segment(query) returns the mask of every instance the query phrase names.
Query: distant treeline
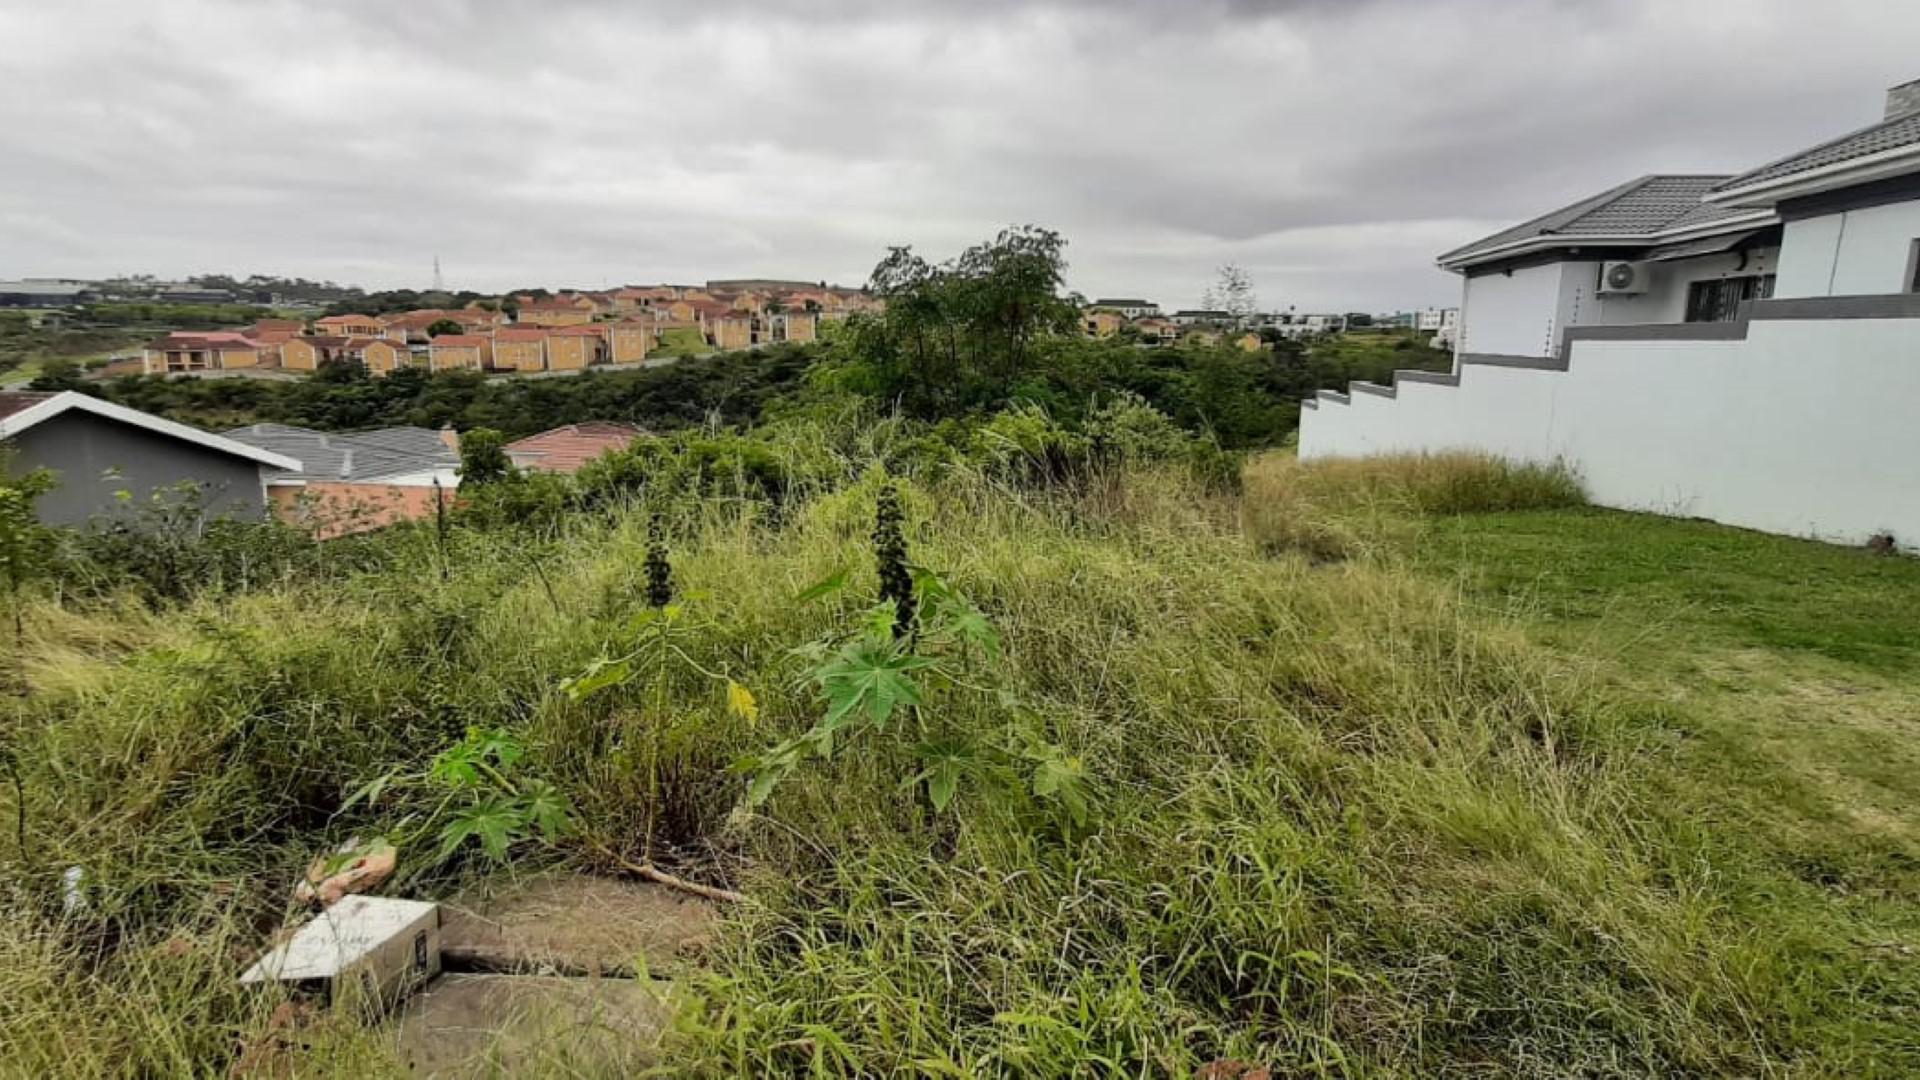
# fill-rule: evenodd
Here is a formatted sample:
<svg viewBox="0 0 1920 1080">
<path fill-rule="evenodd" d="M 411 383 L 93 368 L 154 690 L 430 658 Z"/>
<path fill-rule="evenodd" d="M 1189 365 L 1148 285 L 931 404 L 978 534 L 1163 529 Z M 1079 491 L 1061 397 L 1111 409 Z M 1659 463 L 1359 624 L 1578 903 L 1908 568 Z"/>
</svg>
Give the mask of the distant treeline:
<svg viewBox="0 0 1920 1080">
<path fill-rule="evenodd" d="M 101 382 L 82 382 L 68 372 L 34 381 L 43 389 L 79 389 L 130 407 L 215 430 L 265 421 L 329 430 L 356 430 L 397 425 L 497 429 L 512 438 L 585 420 L 622 420 L 661 430 L 700 424 L 712 416 L 729 425 L 752 425 L 772 398 L 795 391 L 814 357 L 804 348 L 783 346 L 754 353 L 735 353 L 635 370 L 588 371 L 576 376 L 542 378 L 488 377 L 472 372 L 429 373 L 407 368 L 382 378 L 370 378 L 356 368 L 330 365 L 312 379 L 273 381 L 246 378 L 186 379 L 128 376 Z"/>
</svg>

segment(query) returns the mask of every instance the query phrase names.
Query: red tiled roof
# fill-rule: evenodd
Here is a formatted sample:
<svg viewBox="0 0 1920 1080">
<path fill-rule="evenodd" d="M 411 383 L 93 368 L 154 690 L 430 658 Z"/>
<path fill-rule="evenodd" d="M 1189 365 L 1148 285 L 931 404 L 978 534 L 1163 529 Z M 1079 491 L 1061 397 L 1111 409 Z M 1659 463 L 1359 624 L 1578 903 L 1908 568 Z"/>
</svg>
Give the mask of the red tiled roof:
<svg viewBox="0 0 1920 1080">
<path fill-rule="evenodd" d="M 549 336 L 600 336 L 602 331 L 599 325 L 577 325 L 564 327 L 554 328 L 549 331 Z"/>
<path fill-rule="evenodd" d="M 504 447 L 510 455 L 525 467 L 543 471 L 573 473 L 588 462 L 612 450 L 624 449 L 635 439 L 649 434 L 643 429 L 626 423 L 597 421 L 563 426 L 518 440 Z"/>
<path fill-rule="evenodd" d="M 471 317 L 470 313 L 433 309 L 418 309 L 385 317 L 379 321 L 387 327 L 404 326 L 415 326 L 424 327 L 441 320 L 458 321 L 463 317 Z"/>
<path fill-rule="evenodd" d="M 15 391 L 0 391 L 0 417 L 10 416 L 39 404 L 54 397 L 55 393 L 47 392 Z"/>
<path fill-rule="evenodd" d="M 351 324 L 378 323 L 379 319 L 373 316 L 348 314 L 350 315 L 330 316 L 314 320 L 314 326 L 333 326 Z"/>
<path fill-rule="evenodd" d="M 259 345 L 242 334 L 234 332 L 208 332 L 204 333 L 174 332 L 143 347 L 158 350 L 201 349 L 236 349 L 255 348 Z"/>
<path fill-rule="evenodd" d="M 495 340 L 499 342 L 519 342 L 542 341 L 548 336 L 548 330 L 536 328 L 505 328 L 495 332 Z"/>
<path fill-rule="evenodd" d="M 473 335 L 460 334 L 456 335 L 440 335 L 430 339 L 430 346 L 437 347 L 480 348 L 486 344 L 488 340 L 484 335 Z"/>
</svg>

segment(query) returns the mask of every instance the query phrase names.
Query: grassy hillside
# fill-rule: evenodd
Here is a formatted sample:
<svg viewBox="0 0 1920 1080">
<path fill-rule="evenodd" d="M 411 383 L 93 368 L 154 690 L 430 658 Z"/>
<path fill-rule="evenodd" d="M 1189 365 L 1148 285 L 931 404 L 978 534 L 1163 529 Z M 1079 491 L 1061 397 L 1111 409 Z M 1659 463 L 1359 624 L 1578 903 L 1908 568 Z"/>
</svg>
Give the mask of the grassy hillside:
<svg viewBox="0 0 1920 1080">
<path fill-rule="evenodd" d="M 639 857 L 749 893 L 688 999 L 668 1052 L 678 1075 L 1187 1075 L 1221 1057 L 1316 1075 L 1910 1075 L 1920 1070 L 1916 823 L 1920 564 L 1718 528 L 1583 509 L 1563 476 L 1464 460 L 1305 468 L 1280 457 L 1255 463 L 1242 494 L 1201 494 L 1184 475 L 1135 471 L 1037 491 L 955 468 L 904 486 L 905 538 L 922 578 L 917 707 L 896 702 L 883 729 L 842 728 L 830 759 L 803 754 L 756 805 L 748 785 L 835 700 L 835 648 L 861 642 L 875 595 L 873 446 L 841 445 L 838 474 L 772 504 L 727 484 L 528 531 L 470 524 L 249 561 L 248 579 L 157 610 L 115 594 L 31 603 L 5 728 L 25 802 L 0 784 L 0 1059 L 27 1074 L 215 1073 L 267 1025 L 272 1002 L 238 993 L 232 975 L 288 908 L 287 886 L 322 843 L 382 831 L 408 838 L 447 796 L 419 776 L 472 728 L 495 729 L 525 751 L 513 775 L 565 799 L 573 828 L 516 842 L 517 860 L 601 868 Z M 394 1073 L 378 1035 L 339 1015 L 303 1033 L 311 1075 Z M 404 891 L 433 896 L 491 866 L 474 843 L 438 862 L 431 833 L 403 841 Z M 647 521 L 660 511 L 680 608 L 647 617 Z M 561 683 L 624 655 L 633 676 L 582 696 Z M 85 908 L 62 914 L 60 873 L 86 870 Z M 395 767 L 406 777 L 349 806 L 349 795 Z"/>
</svg>

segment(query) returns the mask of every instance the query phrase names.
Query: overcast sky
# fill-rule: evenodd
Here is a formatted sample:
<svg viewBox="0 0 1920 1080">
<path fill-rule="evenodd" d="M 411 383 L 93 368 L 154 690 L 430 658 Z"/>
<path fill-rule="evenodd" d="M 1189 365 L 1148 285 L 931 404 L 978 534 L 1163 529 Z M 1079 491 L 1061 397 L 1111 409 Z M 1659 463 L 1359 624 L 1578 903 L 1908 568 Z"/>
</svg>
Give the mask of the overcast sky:
<svg viewBox="0 0 1920 1080">
<path fill-rule="evenodd" d="M 1920 75 L 1920 1 L 1892 0 L 1070 0 L 723 0 L 655 4 L 638 0 L 277 2 L 0 0 L 0 277 L 269 272 L 389 287 L 426 287 L 437 252 L 450 287 L 492 290 L 531 284 L 590 286 L 747 275 L 861 281 L 890 243 L 942 258 L 1010 223 L 1039 222 L 1068 235 L 1073 289 L 1191 305 L 1223 261 L 1247 267 L 1265 306 L 1379 311 L 1455 300 L 1456 279 L 1431 268 L 1436 252 L 1648 171 L 1735 171 L 1878 119 L 1885 86 Z"/>
</svg>

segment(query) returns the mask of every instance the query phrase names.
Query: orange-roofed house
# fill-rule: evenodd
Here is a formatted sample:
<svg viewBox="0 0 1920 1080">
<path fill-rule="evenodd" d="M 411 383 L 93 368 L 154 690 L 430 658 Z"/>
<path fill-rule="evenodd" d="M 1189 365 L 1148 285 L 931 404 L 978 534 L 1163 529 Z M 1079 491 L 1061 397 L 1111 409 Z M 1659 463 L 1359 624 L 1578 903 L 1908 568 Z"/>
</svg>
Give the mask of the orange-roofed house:
<svg viewBox="0 0 1920 1080">
<path fill-rule="evenodd" d="M 646 358 L 653 335 L 653 324 L 640 320 L 623 320 L 599 325 L 595 327 L 605 335 L 608 361 L 615 364 L 643 362 Z"/>
<path fill-rule="evenodd" d="M 529 470 L 572 474 L 589 462 L 609 452 L 625 449 L 636 439 L 648 435 L 646 431 L 634 425 L 615 422 L 596 421 L 562 426 L 510 443 L 504 448 L 515 465 Z"/>
<path fill-rule="evenodd" d="M 435 372 L 451 370 L 483 370 L 491 364 L 491 339 L 485 335 L 473 334 L 449 335 L 444 334 L 431 339 L 428 347 L 429 369 Z"/>
<path fill-rule="evenodd" d="M 754 344 L 753 316 L 742 312 L 729 312 L 707 315 L 704 320 L 709 342 L 717 349 L 725 350 L 744 349 Z"/>
<path fill-rule="evenodd" d="M 809 311 L 820 311 L 830 307 L 830 297 L 826 292 L 819 290 L 793 290 L 780 294 L 777 298 L 786 311 L 804 310 Z"/>
<path fill-rule="evenodd" d="M 580 370 L 602 361 L 606 343 L 601 327 L 589 325 L 561 327 L 548 331 L 547 344 L 547 370 Z"/>
<path fill-rule="evenodd" d="M 492 325 L 492 320 L 483 317 L 488 313 L 462 310 L 420 309 L 387 317 L 383 321 L 387 336 L 424 344 L 429 338 L 428 329 L 436 323 L 447 321 L 460 325 L 463 333 L 483 330 Z"/>
<path fill-rule="evenodd" d="M 656 301 L 651 309 L 656 319 L 678 323 L 690 323 L 698 325 L 700 321 L 699 311 L 694 302 L 680 299 L 672 299 L 665 301 Z"/>
<path fill-rule="evenodd" d="M 496 308 L 492 310 L 471 306 L 458 310 L 454 317 L 469 329 L 477 329 L 503 326 L 511 324 L 510 315 Z"/>
<path fill-rule="evenodd" d="M 364 337 L 381 337 L 386 335 L 386 328 L 381 319 L 367 315 L 350 314 L 324 317 L 314 320 L 313 325 L 315 336 Z"/>
<path fill-rule="evenodd" d="M 1114 336 L 1128 321 L 1125 315 L 1118 312 L 1102 308 L 1096 308 L 1085 311 L 1082 317 L 1086 335 L 1095 338 L 1106 338 Z"/>
<path fill-rule="evenodd" d="M 492 365 L 495 370 L 520 371 L 540 371 L 546 369 L 546 347 L 548 331 L 537 328 L 505 328 L 496 331 L 493 336 Z"/>
<path fill-rule="evenodd" d="M 615 291 L 612 296 L 616 310 L 629 311 L 650 307 L 656 304 L 672 302 L 678 298 L 674 289 L 663 286 L 629 286 Z"/>
<path fill-rule="evenodd" d="M 770 317 L 774 327 L 774 340 L 796 343 L 807 343 L 818 339 L 820 315 L 817 311 L 789 310 Z"/>
<path fill-rule="evenodd" d="M 196 372 L 257 367 L 261 361 L 261 345 L 244 335 L 236 332 L 212 332 L 203 334 L 175 333 L 146 345 L 143 350 L 143 370 L 149 374 Z"/>
<path fill-rule="evenodd" d="M 520 305 L 516 319 L 519 325 L 539 327 L 559 327 L 583 325 L 593 320 L 593 313 L 590 301 L 584 309 L 570 302 L 555 299 L 524 302 Z"/>
<path fill-rule="evenodd" d="M 360 364 L 370 373 L 383 375 L 399 368 L 411 366 L 411 351 L 405 343 L 376 337 L 316 336 L 293 336 L 280 345 L 280 365 L 283 369 L 312 372 L 328 362 L 346 362 Z"/>
</svg>

